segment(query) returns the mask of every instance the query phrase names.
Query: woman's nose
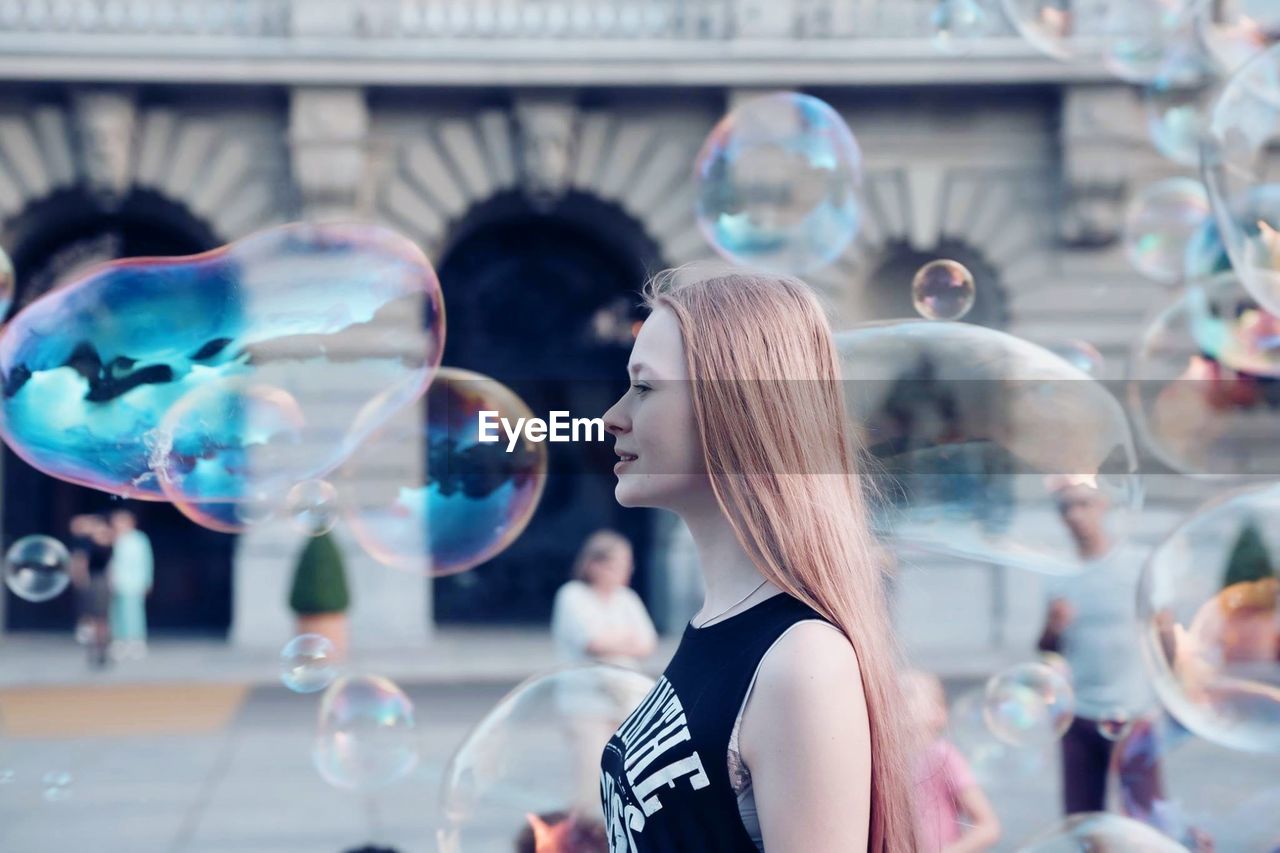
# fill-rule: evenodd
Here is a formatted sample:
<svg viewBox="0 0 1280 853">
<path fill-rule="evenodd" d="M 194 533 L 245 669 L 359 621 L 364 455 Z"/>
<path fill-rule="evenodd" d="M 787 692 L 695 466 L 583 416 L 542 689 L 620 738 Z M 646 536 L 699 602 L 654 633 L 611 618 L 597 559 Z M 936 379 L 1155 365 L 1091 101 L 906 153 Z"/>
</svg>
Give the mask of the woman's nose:
<svg viewBox="0 0 1280 853">
<path fill-rule="evenodd" d="M 624 401 L 620 400 L 608 409 L 604 414 L 602 418 L 606 431 L 616 436 L 623 434 L 629 429 L 629 422 L 625 417 L 622 411 Z"/>
</svg>

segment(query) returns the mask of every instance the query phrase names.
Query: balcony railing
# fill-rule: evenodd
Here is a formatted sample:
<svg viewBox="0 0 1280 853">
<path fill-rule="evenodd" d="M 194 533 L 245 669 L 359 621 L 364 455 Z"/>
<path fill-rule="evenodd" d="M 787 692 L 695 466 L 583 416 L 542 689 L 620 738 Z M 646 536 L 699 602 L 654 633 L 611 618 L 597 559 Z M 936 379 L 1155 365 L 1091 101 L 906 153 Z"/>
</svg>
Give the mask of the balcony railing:
<svg viewBox="0 0 1280 853">
<path fill-rule="evenodd" d="M 321 32 L 376 39 L 456 38 L 497 39 L 682 39 L 717 41 L 758 37 L 802 39 L 851 38 L 928 38 L 931 34 L 931 18 L 938 0 L 0 0 L 0 33 L 115 35 L 161 35 L 248 38 L 277 38 Z M 997 13 L 992 19 L 993 36 L 1013 34 Z"/>
<path fill-rule="evenodd" d="M 933 49 L 935 0 L 0 0 L 0 79 L 259 80 L 263 82 L 408 83 L 436 80 L 458 84 L 642 84 L 651 82 L 749 85 L 857 82 L 998 81 L 1092 77 L 1090 69 L 1068 68 L 1041 57 L 1011 30 L 994 0 L 988 0 L 990 22 L 966 62 Z"/>
</svg>

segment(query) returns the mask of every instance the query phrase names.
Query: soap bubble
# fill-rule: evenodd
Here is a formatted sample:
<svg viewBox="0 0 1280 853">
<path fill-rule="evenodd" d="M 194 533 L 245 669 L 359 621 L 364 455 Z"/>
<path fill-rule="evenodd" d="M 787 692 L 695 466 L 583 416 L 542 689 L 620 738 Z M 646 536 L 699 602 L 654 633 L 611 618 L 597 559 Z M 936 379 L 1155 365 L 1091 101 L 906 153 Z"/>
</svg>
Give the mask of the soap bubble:
<svg viewBox="0 0 1280 853">
<path fill-rule="evenodd" d="M 0 247 L 0 321 L 6 318 L 13 301 L 16 287 L 16 278 L 12 261 L 6 252 Z"/>
<path fill-rule="evenodd" d="M 1149 136 L 1157 151 L 1172 161 L 1188 167 L 1200 167 L 1200 139 L 1208 127 L 1209 95 L 1214 83 L 1217 69 L 1197 38 L 1191 37 L 1178 42 L 1163 58 L 1155 76 L 1143 90 L 1143 101 Z"/>
<path fill-rule="evenodd" d="M 874 476 L 879 497 L 871 518 L 879 533 L 897 542 L 932 552 L 1012 565 L 1050 574 L 1075 574 L 1084 569 L 1076 543 L 1060 512 L 1060 498 L 1067 490 L 1084 491 L 1103 508 L 1100 515 L 1113 544 L 1123 543 L 1142 503 L 1136 452 L 1124 410 L 1103 386 L 1043 348 L 998 331 L 962 323 L 937 323 L 915 320 L 863 325 L 836 335 L 851 422 L 860 433 L 857 439 L 874 459 L 868 473 Z"/>
<path fill-rule="evenodd" d="M 1141 84 L 1151 83 L 1170 73 L 1170 64 L 1178 64 L 1195 55 L 1202 55 L 1202 48 L 1197 37 L 1194 17 L 1190 13 L 1187 0 L 1125 0 L 1125 2 L 1107 4 L 1102 20 L 1104 65 L 1116 76 L 1130 83 Z"/>
<path fill-rule="evenodd" d="M 44 602 L 56 597 L 68 586 L 70 579 L 68 572 L 70 557 L 65 545 L 51 537 L 37 534 L 24 537 L 15 542 L 5 554 L 5 583 L 14 594 L 25 600 L 33 602 Z"/>
<path fill-rule="evenodd" d="M 1195 0 L 1192 4 L 1201 39 L 1224 73 L 1231 74 L 1280 39 L 1280 8 L 1271 0 Z"/>
<path fill-rule="evenodd" d="M 313 755 L 313 763 L 324 780 L 335 787 L 353 790 L 368 791 L 390 785 L 407 776 L 418 765 L 419 745 L 415 725 L 413 704 L 398 686 L 384 677 L 369 675 L 340 676 L 331 684 L 322 697 Z"/>
<path fill-rule="evenodd" d="M 288 642 L 281 651 L 281 680 L 287 688 L 298 693 L 310 693 L 325 689 L 337 678 L 336 653 L 334 645 L 328 638 L 317 634 L 307 633 L 295 637 Z"/>
<path fill-rule="evenodd" d="M 1074 719 L 1075 700 L 1072 688 L 1056 671 L 1041 663 L 1026 663 L 1014 666 L 992 677 L 986 684 L 983 709 L 985 722 L 996 737 L 1013 746 L 1040 746 L 1060 739 Z"/>
<path fill-rule="evenodd" d="M 985 701 L 985 688 L 975 688 L 960 695 L 950 707 L 946 737 L 965 757 L 975 777 L 988 792 L 1005 784 L 1021 784 L 1042 778 L 1053 765 L 1050 747 L 1030 748 L 1026 746 L 1014 746 L 996 737 L 986 723 L 984 712 Z"/>
<path fill-rule="evenodd" d="M 1274 519 L 1280 515 L 1280 486 L 1270 485 L 1232 491 L 1207 503 L 1190 516 L 1157 547 L 1147 562 L 1139 589 L 1138 608 L 1144 657 L 1160 700 L 1181 723 L 1200 737 L 1242 751 L 1280 753 L 1280 582 L 1270 556 L 1280 553 L 1280 542 L 1273 537 Z"/>
<path fill-rule="evenodd" d="M 257 459 L 255 435 L 229 433 L 227 422 L 202 415 L 231 412 L 231 426 L 254 424 L 253 412 L 236 414 L 250 387 L 274 388 L 295 400 L 304 417 L 297 450 L 306 463 L 295 480 L 324 476 L 387 418 L 422 395 L 439 361 L 443 344 L 443 307 L 438 281 L 422 252 L 406 239 L 381 226 L 292 224 L 257 233 L 213 252 L 183 258 L 131 259 L 100 265 L 28 306 L 0 331 L 0 372 L 4 396 L 0 430 L 9 446 L 28 463 L 54 477 L 128 497 L 221 503 L 253 492 Z M 173 466 L 167 492 L 155 467 L 157 447 L 167 447 L 196 466 L 188 472 Z M 201 491 L 206 483 L 217 487 L 212 495 Z"/>
<path fill-rule="evenodd" d="M 358 543 L 384 565 L 441 576 L 465 571 L 501 553 L 524 531 L 538 505 L 546 480 L 546 445 L 523 436 L 509 453 L 508 440 L 500 425 L 490 432 L 500 439 L 495 443 L 479 442 L 480 411 L 492 411 L 511 421 L 534 416 L 523 400 L 503 384 L 475 372 L 441 367 L 426 397 L 425 424 L 418 412 L 396 421 L 361 447 L 340 472 L 345 518 Z M 420 448 L 419 477 L 405 481 L 385 476 L 386 458 L 402 458 L 410 448 Z"/>
<path fill-rule="evenodd" d="M 1189 285 L 1186 297 L 1187 309 L 1192 335 L 1204 355 L 1235 371 L 1255 377 L 1280 378 L 1280 319 L 1262 310 L 1252 295 L 1246 292 L 1235 275 L 1229 272 Z"/>
<path fill-rule="evenodd" d="M 964 54 L 972 50 L 974 41 L 994 35 L 1000 14 L 991 6 L 992 0 L 938 0 L 931 17 L 934 36 L 933 43 L 938 52 L 949 54 Z"/>
<path fill-rule="evenodd" d="M 1102 375 L 1105 365 L 1105 360 L 1100 352 L 1091 344 L 1085 341 L 1073 339 L 1059 342 L 1048 347 L 1049 351 L 1066 361 L 1073 367 L 1089 376 L 1097 378 Z"/>
<path fill-rule="evenodd" d="M 1208 218 L 1210 211 L 1209 201 L 1204 186 L 1196 180 L 1178 177 L 1166 180 L 1150 186 L 1133 199 L 1126 213 L 1124 229 L 1124 246 L 1130 262 L 1136 270 L 1148 278 L 1166 284 L 1176 284 L 1182 280 L 1187 245 Z"/>
<path fill-rule="evenodd" d="M 557 669 L 528 679 L 500 700 L 458 747 L 445 769 L 441 803 L 446 827 L 441 833 L 441 849 L 456 853 L 508 849 L 514 839 L 541 824 L 581 833 L 605 834 L 601 819 L 600 757 L 612 734 L 655 686 L 652 677 L 611 665 L 588 664 Z"/>
<path fill-rule="evenodd" d="M 912 299 L 917 312 L 927 320 L 958 320 L 964 317 L 973 306 L 976 295 L 975 283 L 972 275 L 966 267 L 954 260 L 935 260 L 924 265 L 916 273 L 912 282 Z"/>
<path fill-rule="evenodd" d="M 1103 812 L 1084 812 L 1071 815 L 1043 831 L 1017 849 L 1019 853 L 1081 853 L 1085 851 L 1141 851 L 1145 853 L 1186 853 L 1186 849 L 1150 827 L 1128 818 Z"/>
<path fill-rule="evenodd" d="M 812 96 L 791 92 L 780 92 L 749 99 L 720 120 L 705 142 L 695 165 L 698 224 L 713 248 L 733 262 L 779 272 L 802 274 L 831 263 L 851 243 L 861 224 L 862 159 L 860 149 L 847 125 L 829 105 Z"/>
<path fill-rule="evenodd" d="M 314 445 L 308 443 L 306 418 L 296 398 L 281 389 L 237 378 L 214 381 L 195 388 L 171 407 L 149 439 L 152 469 L 164 495 L 188 518 L 212 529 L 230 533 L 243 532 L 264 501 L 264 494 L 281 493 L 309 473 L 315 461 Z"/>
<path fill-rule="evenodd" d="M 1244 286 L 1273 314 L 1280 314 L 1280 178 L 1274 170 L 1272 151 L 1280 141 L 1280 45 L 1275 45 L 1249 62 L 1227 82 L 1214 104 L 1203 146 L 1203 172 L 1220 233 L 1231 261 Z"/>
<path fill-rule="evenodd" d="M 1128 711 L 1122 708 L 1115 708 L 1103 714 L 1097 721 L 1097 731 L 1106 739 L 1112 741 L 1120 741 L 1134 725 L 1134 718 Z"/>
<path fill-rule="evenodd" d="M 1192 850 L 1274 851 L 1280 838 L 1280 756 L 1239 752 L 1194 736 L 1166 714 L 1137 719 L 1114 747 L 1112 767 L 1117 795 L 1114 811 L 1153 827 Z M 1230 767 L 1230 773 L 1204 772 L 1210 767 Z"/>
<path fill-rule="evenodd" d="M 1190 283 L 1213 277 L 1231 270 L 1230 260 L 1228 256 L 1214 217 L 1210 216 L 1204 222 L 1201 227 L 1189 240 L 1183 262 L 1183 280 Z"/>
<path fill-rule="evenodd" d="M 298 484 L 291 489 L 286 500 L 289 514 L 296 528 L 309 535 L 317 536 L 332 530 L 339 516 L 338 493 L 333 485 L 323 480 L 309 480 Z"/>
<path fill-rule="evenodd" d="M 1275 435 L 1280 423 L 1280 401 L 1274 380 L 1233 369 L 1225 360 L 1245 356 L 1252 346 L 1265 352 L 1265 336 L 1251 341 L 1236 324 L 1214 320 L 1209 307 L 1233 296 L 1231 281 L 1217 278 L 1192 287 L 1156 313 L 1137 341 L 1130 360 L 1128 402 L 1133 421 L 1144 443 L 1159 460 L 1180 473 L 1197 476 L 1231 477 L 1275 471 L 1274 442 L 1262 437 Z M 1246 318 L 1249 329 L 1261 328 Z"/>
<path fill-rule="evenodd" d="M 16 780 L 16 774 L 12 769 L 6 768 L 0 768 L 0 785 L 10 785 Z"/>
</svg>

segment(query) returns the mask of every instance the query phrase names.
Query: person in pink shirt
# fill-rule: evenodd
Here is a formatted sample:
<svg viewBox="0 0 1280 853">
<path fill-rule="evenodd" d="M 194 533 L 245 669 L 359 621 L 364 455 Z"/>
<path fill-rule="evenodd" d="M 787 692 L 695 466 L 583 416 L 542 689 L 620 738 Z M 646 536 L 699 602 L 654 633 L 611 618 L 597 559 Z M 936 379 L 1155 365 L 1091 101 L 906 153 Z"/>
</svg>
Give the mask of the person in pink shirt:
<svg viewBox="0 0 1280 853">
<path fill-rule="evenodd" d="M 937 677 L 925 672 L 911 671 L 905 677 L 905 692 L 910 710 L 918 722 L 922 745 L 915 757 L 916 806 L 920 832 L 920 853 L 978 853 L 991 849 L 1001 838 L 1001 826 L 989 800 L 975 779 L 963 754 L 943 737 L 948 721 L 948 711 L 942 684 Z"/>
</svg>

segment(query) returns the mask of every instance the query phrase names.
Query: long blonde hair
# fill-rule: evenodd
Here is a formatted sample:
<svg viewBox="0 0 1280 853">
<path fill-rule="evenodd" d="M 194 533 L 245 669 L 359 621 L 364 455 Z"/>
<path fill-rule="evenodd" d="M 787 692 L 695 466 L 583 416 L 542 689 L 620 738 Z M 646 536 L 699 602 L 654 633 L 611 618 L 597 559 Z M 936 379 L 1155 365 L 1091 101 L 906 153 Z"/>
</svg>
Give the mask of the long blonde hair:
<svg viewBox="0 0 1280 853">
<path fill-rule="evenodd" d="M 871 795 L 869 849 L 872 853 L 912 853 L 916 835 L 906 716 L 898 676 L 900 657 L 890 629 L 884 590 L 884 565 L 871 532 L 854 435 L 845 408 L 838 357 L 824 309 L 807 285 L 794 278 L 734 271 L 698 276 L 678 269 L 661 274 L 646 285 L 643 296 L 649 310 L 666 305 L 678 318 L 691 382 L 691 394 L 706 467 L 716 499 L 763 576 L 837 625 L 850 640 L 858 656 L 870 723 L 871 745 Z"/>
</svg>

